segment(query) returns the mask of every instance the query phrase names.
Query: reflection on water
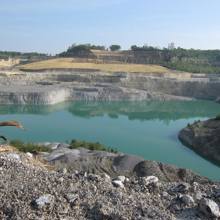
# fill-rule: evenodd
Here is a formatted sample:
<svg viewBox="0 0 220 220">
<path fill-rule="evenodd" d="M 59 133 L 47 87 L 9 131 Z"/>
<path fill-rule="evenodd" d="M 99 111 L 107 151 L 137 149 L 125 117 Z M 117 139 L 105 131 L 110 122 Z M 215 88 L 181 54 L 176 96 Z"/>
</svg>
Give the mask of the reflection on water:
<svg viewBox="0 0 220 220">
<path fill-rule="evenodd" d="M 111 118 L 118 118 L 120 114 L 127 116 L 129 120 L 146 120 L 157 119 L 167 121 L 172 120 L 185 119 L 195 117 L 212 117 L 220 113 L 220 105 L 216 103 L 212 102 L 204 101 L 155 101 L 131 102 L 127 101 L 119 102 L 88 102 L 78 101 L 76 102 L 66 102 L 54 105 L 6 105 L 0 106 L 0 114 L 33 114 L 46 115 L 58 111 L 65 110 L 76 116 L 87 118 L 98 116 L 102 116 L 106 114 Z"/>
<path fill-rule="evenodd" d="M 0 134 L 4 134 L 11 139 L 21 139 L 25 141 L 41 142 L 44 141 L 55 141 L 64 142 L 73 139 L 78 139 L 90 141 L 98 141 L 109 146 L 115 147 L 120 151 L 138 155 L 150 160 L 155 160 L 188 168 L 214 179 L 220 179 L 220 168 L 210 163 L 182 145 L 177 138 L 178 132 L 189 123 L 199 119 L 203 120 L 207 118 L 212 117 L 220 113 L 220 105 L 212 102 L 202 101 L 192 101 L 188 102 L 172 101 L 161 102 L 157 101 L 143 102 L 71 102 L 48 106 L 25 105 L 21 106 L 16 105 L 6 106 L 0 106 L 0 121 L 5 120 L 19 120 L 28 130 L 24 132 L 14 128 L 0 128 Z"/>
</svg>

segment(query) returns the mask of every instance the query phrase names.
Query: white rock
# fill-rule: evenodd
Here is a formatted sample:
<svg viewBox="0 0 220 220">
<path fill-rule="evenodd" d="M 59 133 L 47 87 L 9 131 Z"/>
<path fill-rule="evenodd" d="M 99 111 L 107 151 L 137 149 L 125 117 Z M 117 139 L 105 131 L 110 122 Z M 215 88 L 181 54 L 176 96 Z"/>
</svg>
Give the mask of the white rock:
<svg viewBox="0 0 220 220">
<path fill-rule="evenodd" d="M 116 187 L 124 188 L 124 183 L 123 185 L 122 181 L 118 180 L 114 180 L 113 179 L 112 184 Z"/>
<path fill-rule="evenodd" d="M 7 154 L 7 157 L 10 159 L 16 160 L 20 161 L 21 160 L 20 155 L 19 155 L 15 153 L 11 153 Z"/>
<path fill-rule="evenodd" d="M 202 213 L 206 215 L 207 218 L 216 218 L 220 217 L 220 211 L 218 206 L 217 203 L 216 203 L 212 200 L 204 198 L 202 198 L 199 203 L 199 209 Z"/>
<path fill-rule="evenodd" d="M 61 177 L 57 180 L 61 183 L 64 182 L 64 178 L 62 177 Z"/>
<path fill-rule="evenodd" d="M 100 175 L 102 176 L 101 177 L 105 179 L 106 181 L 110 181 L 111 179 L 111 178 L 108 174 L 104 173 Z"/>
<path fill-rule="evenodd" d="M 62 173 L 65 174 L 67 173 L 67 168 L 63 168 Z"/>
<path fill-rule="evenodd" d="M 204 194 L 199 191 L 197 193 L 196 191 L 195 198 L 197 201 L 201 200 L 204 196 Z"/>
<path fill-rule="evenodd" d="M 125 181 L 127 184 L 130 180 L 130 179 L 126 177 Z"/>
<path fill-rule="evenodd" d="M 40 196 L 37 200 L 36 198 L 35 203 L 39 209 L 40 208 L 41 208 L 46 205 L 50 204 L 54 202 L 54 198 L 53 196 L 49 194 L 44 194 L 46 195 Z"/>
<path fill-rule="evenodd" d="M 154 176 L 149 176 L 147 177 L 143 177 L 145 185 L 147 185 L 147 186 L 151 184 L 155 184 L 158 183 L 159 180 L 158 177 Z"/>
<path fill-rule="evenodd" d="M 192 187 L 194 191 L 197 191 L 199 186 L 199 184 L 197 182 L 193 182 Z"/>
<path fill-rule="evenodd" d="M 29 152 L 27 152 L 26 155 L 31 158 L 33 158 L 33 154 Z"/>
<path fill-rule="evenodd" d="M 115 179 L 121 181 L 123 184 L 125 182 L 126 178 L 125 176 L 119 176 Z"/>
</svg>

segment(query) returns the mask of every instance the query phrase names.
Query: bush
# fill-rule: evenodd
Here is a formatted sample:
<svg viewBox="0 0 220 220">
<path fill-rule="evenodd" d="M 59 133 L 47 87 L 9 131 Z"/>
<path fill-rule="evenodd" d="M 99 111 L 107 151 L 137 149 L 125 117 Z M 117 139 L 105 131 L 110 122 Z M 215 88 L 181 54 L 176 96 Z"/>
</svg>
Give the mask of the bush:
<svg viewBox="0 0 220 220">
<path fill-rule="evenodd" d="M 12 140 L 11 142 L 10 140 L 10 145 L 14 147 L 18 150 L 22 152 L 28 152 L 32 153 L 41 152 L 51 152 L 51 149 L 45 146 L 43 146 L 31 143 L 25 143 L 19 140 Z"/>
<path fill-rule="evenodd" d="M 220 120 L 220 114 L 218 115 L 217 115 L 215 119 L 218 120 Z"/>
<path fill-rule="evenodd" d="M 61 57 L 77 57 L 92 58 L 96 58 L 94 54 L 93 54 L 91 50 L 106 50 L 105 46 L 97 45 L 86 44 L 82 44 L 76 45 L 78 44 L 74 44 L 68 48 L 67 51 L 63 52 L 58 55 Z"/>
<path fill-rule="evenodd" d="M 88 57 L 94 58 L 94 56 L 90 49 L 89 45 L 85 44 L 81 44 L 83 45 L 73 45 L 67 49 L 68 50 L 59 54 L 60 57 L 85 57 L 90 58 Z"/>
<path fill-rule="evenodd" d="M 70 149 L 85 148 L 91 150 L 106 151 L 114 153 L 117 153 L 117 150 L 113 148 L 107 147 L 106 146 L 101 144 L 98 142 L 95 143 L 91 142 L 82 141 L 76 140 L 72 140 L 70 144 Z"/>
<path fill-rule="evenodd" d="M 119 45 L 112 45 L 109 47 L 111 51 L 117 51 L 121 49 L 121 46 Z"/>
</svg>

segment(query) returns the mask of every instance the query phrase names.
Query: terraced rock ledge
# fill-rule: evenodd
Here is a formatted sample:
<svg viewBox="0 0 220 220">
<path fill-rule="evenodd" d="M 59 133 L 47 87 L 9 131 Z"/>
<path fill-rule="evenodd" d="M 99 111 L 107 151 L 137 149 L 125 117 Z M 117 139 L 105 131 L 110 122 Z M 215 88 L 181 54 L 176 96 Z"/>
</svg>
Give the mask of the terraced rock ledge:
<svg viewBox="0 0 220 220">
<path fill-rule="evenodd" d="M 108 101 L 117 100 L 189 100 L 196 99 L 219 100 L 220 88 L 220 78 L 218 75 L 194 74 L 178 72 L 143 73 L 107 72 L 83 70 L 77 70 L 59 69 L 54 71 L 50 70 L 31 72 L 24 72 L 16 70 L 12 71 L 0 71 L 0 104 L 53 104 L 73 100 L 88 100 L 92 101 L 97 100 L 104 100 Z"/>
</svg>

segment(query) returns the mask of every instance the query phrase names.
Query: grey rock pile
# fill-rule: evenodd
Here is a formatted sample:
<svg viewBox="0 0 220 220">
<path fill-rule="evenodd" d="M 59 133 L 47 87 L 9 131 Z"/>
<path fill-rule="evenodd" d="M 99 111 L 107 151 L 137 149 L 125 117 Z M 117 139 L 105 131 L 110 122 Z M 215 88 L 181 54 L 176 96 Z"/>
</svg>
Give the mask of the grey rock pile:
<svg viewBox="0 0 220 220">
<path fill-rule="evenodd" d="M 219 206 L 220 202 L 219 198 L 220 184 L 208 181 L 204 182 L 195 182 L 191 184 L 180 181 L 164 181 L 157 177 L 157 172 L 153 175 L 144 177 L 132 176 L 122 176 L 112 177 L 105 173 L 98 174 L 76 171 L 75 172 L 48 170 L 38 161 L 26 154 L 18 153 L 5 153 L 0 153 L 0 219 L 80 219 L 119 219 L 123 220 L 132 219 L 138 219 L 142 220 L 147 219 L 214 219 L 220 216 Z"/>
<path fill-rule="evenodd" d="M 48 153 L 42 153 L 39 157 L 44 160 L 46 160 L 50 165 L 54 166 L 57 171 L 63 171 L 64 170 L 74 174 L 76 170 L 86 173 L 92 173 L 102 175 L 105 173 L 110 176 L 116 178 L 119 176 L 124 176 L 129 177 L 134 175 L 140 177 L 148 177 L 147 181 L 150 183 L 158 180 L 154 178 L 150 178 L 150 176 L 157 176 L 161 181 L 170 182 L 176 182 L 180 181 L 189 183 L 198 182 L 200 183 L 209 181 L 204 177 L 198 175 L 189 170 L 175 167 L 177 166 L 164 164 L 159 162 L 153 161 L 148 161 L 143 159 L 142 157 L 120 153 L 113 153 L 101 151 L 93 151 L 83 148 L 73 149 L 69 149 L 69 144 L 57 143 L 38 143 L 41 145 L 51 148 L 52 152 Z"/>
</svg>

